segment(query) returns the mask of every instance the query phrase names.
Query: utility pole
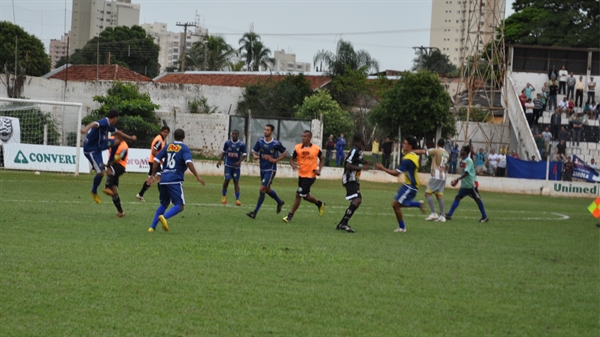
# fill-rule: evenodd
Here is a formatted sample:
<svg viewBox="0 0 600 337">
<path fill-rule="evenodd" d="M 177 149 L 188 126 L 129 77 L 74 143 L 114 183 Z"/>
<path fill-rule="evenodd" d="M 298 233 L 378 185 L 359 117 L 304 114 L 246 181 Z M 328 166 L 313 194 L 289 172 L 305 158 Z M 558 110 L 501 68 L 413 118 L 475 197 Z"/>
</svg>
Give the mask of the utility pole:
<svg viewBox="0 0 600 337">
<path fill-rule="evenodd" d="M 181 72 L 184 72 L 185 66 L 185 55 L 187 40 L 187 28 L 190 27 L 196 27 L 196 23 L 188 23 L 190 22 L 182 23 L 178 22 L 177 21 L 176 26 L 183 26 L 184 28 L 184 35 L 181 58 Z"/>
<path fill-rule="evenodd" d="M 418 47 L 413 47 L 414 50 L 419 50 L 419 66 L 418 70 L 422 70 L 422 65 L 423 53 L 424 51 L 426 56 L 430 55 L 433 50 L 438 50 L 439 52 L 439 48 L 435 47 L 425 47 L 422 46 Z"/>
</svg>

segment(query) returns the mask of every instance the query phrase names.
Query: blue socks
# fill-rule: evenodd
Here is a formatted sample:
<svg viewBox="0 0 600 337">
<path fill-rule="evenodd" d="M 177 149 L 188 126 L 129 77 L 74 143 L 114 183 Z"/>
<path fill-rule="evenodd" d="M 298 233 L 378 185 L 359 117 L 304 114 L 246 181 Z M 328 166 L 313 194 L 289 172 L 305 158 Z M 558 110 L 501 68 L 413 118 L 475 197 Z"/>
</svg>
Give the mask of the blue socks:
<svg viewBox="0 0 600 337">
<path fill-rule="evenodd" d="M 97 194 L 97 190 L 99 185 L 101 184 L 103 176 L 97 174 L 94 176 L 92 188 L 91 192 L 95 194 Z"/>
<path fill-rule="evenodd" d="M 410 203 L 409 206 L 410 207 L 418 207 L 416 208 L 420 207 L 421 204 L 418 202 L 414 202 L 414 201 Z"/>
<path fill-rule="evenodd" d="M 223 189 L 222 190 L 222 196 L 226 196 L 227 192 L 227 190 Z"/>
<path fill-rule="evenodd" d="M 485 213 L 484 205 L 481 199 L 480 198 L 477 202 L 479 209 L 482 215 L 482 218 L 487 218 L 486 211 Z"/>
<path fill-rule="evenodd" d="M 272 188 L 269 194 L 269 196 L 273 198 L 278 204 L 281 204 L 282 202 L 281 200 L 273 189 Z"/>
<path fill-rule="evenodd" d="M 255 208 L 254 213 L 257 213 L 260 208 L 262 205 L 264 201 L 265 197 L 265 193 L 260 193 L 259 196 L 256 207 Z"/>
<path fill-rule="evenodd" d="M 236 201 L 237 200 L 239 200 L 240 196 L 240 192 L 235 192 Z"/>
<path fill-rule="evenodd" d="M 402 221 L 398 222 L 399 228 L 404 229 L 405 229 L 405 224 L 403 219 Z"/>
<path fill-rule="evenodd" d="M 168 219 L 176 215 L 182 211 L 181 207 L 178 205 L 174 205 L 174 206 L 170 208 L 168 212 L 164 215 L 165 219 Z"/>
<path fill-rule="evenodd" d="M 155 229 L 157 225 L 158 221 L 158 217 L 161 215 L 163 215 L 166 210 L 168 205 L 162 205 L 161 203 L 157 209 L 151 225 L 151 228 Z"/>
</svg>

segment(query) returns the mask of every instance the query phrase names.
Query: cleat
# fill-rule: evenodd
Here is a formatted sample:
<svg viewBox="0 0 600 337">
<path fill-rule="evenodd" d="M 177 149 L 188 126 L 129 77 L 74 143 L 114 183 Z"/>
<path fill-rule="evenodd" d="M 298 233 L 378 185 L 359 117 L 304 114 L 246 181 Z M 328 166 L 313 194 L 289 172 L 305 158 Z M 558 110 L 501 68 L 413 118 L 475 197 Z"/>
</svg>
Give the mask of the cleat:
<svg viewBox="0 0 600 337">
<path fill-rule="evenodd" d="M 255 212 L 251 211 L 253 212 L 246 213 L 247 216 L 253 219 L 255 219 L 256 215 Z"/>
<path fill-rule="evenodd" d="M 336 227 L 336 230 L 341 230 L 342 228 L 342 224 L 338 224 Z"/>
<path fill-rule="evenodd" d="M 226 204 L 227 202 L 226 196 L 222 196 L 221 198 L 221 202 L 222 204 Z"/>
<path fill-rule="evenodd" d="M 101 204 L 101 199 L 100 199 L 98 194 L 92 192 L 91 194 L 93 198 L 94 202 L 98 203 L 96 204 Z"/>
<path fill-rule="evenodd" d="M 121 218 L 125 217 L 125 213 L 123 212 L 118 212 L 116 216 L 117 218 Z"/>
<path fill-rule="evenodd" d="M 283 221 L 287 223 L 288 223 L 292 220 L 290 218 L 289 220 L 287 216 L 285 216 L 284 218 L 283 216 Z"/>
<path fill-rule="evenodd" d="M 432 213 L 424 220 L 429 221 L 437 221 L 438 217 L 439 218 L 437 214 L 436 213 Z"/>
<path fill-rule="evenodd" d="M 452 218 L 452 216 L 450 214 L 446 213 L 445 216 L 446 221 L 447 220 L 451 220 Z"/>
<path fill-rule="evenodd" d="M 349 233 L 355 233 L 355 231 L 348 225 L 342 225 L 340 228 L 340 230 L 343 230 Z"/>
<path fill-rule="evenodd" d="M 480 223 L 484 223 L 489 221 L 489 219 L 490 218 L 486 217 L 479 220 Z"/>
<path fill-rule="evenodd" d="M 103 192 L 108 195 L 111 196 L 115 195 L 114 194 L 112 190 L 113 189 L 111 189 L 107 187 L 103 189 Z"/>
<path fill-rule="evenodd" d="M 406 232 L 406 228 L 401 228 L 400 227 L 396 228 L 393 232 L 400 233 L 404 233 Z"/>
<path fill-rule="evenodd" d="M 437 217 L 439 218 L 434 221 L 438 222 L 446 222 L 446 218 L 443 216 L 439 216 L 441 217 Z"/>
<path fill-rule="evenodd" d="M 425 203 L 423 200 L 420 200 L 419 203 L 420 204 L 419 209 L 421 210 L 422 214 L 426 214 Z"/>
<path fill-rule="evenodd" d="M 278 214 L 280 213 L 285 202 L 283 200 L 281 203 L 277 205 L 277 208 L 276 213 Z"/>
<path fill-rule="evenodd" d="M 319 208 L 319 215 L 322 216 L 324 215 L 325 207 L 326 204 L 323 201 L 321 205 Z"/>
<path fill-rule="evenodd" d="M 138 195 L 137 193 L 136 198 L 142 202 L 146 202 L 145 201 L 144 197 L 139 194 Z"/>
<path fill-rule="evenodd" d="M 164 231 L 169 231 L 169 228 L 167 219 L 162 215 L 161 214 L 158 218 L 158 219 L 161 224 Z"/>
<path fill-rule="evenodd" d="M 154 233 L 155 231 L 155 229 L 151 227 L 149 228 L 148 229 L 149 234 L 150 233 Z"/>
<path fill-rule="evenodd" d="M 236 200 L 235 204 L 236 202 L 236 206 L 241 206 L 242 205 L 240 200 Z"/>
</svg>

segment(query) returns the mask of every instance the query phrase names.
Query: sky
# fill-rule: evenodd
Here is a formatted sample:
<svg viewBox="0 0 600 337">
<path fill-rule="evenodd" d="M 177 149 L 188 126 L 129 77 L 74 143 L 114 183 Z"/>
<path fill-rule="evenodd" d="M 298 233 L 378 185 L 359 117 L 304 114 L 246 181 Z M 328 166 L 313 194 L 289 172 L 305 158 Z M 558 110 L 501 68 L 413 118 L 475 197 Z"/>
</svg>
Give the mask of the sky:
<svg viewBox="0 0 600 337">
<path fill-rule="evenodd" d="M 208 29 L 210 35 L 222 35 L 227 42 L 235 48 L 239 47 L 239 39 L 253 27 L 254 32 L 261 36 L 264 45 L 272 51 L 281 50 L 296 55 L 296 61 L 311 63 L 315 54 L 323 50 L 334 52 L 339 39 L 351 42 L 356 50 L 365 50 L 378 61 L 380 70 L 407 70 L 412 67 L 415 56 L 414 46 L 428 46 L 430 37 L 431 9 L 436 2 L 445 0 L 294 0 L 193 0 L 131 0 L 135 4 L 140 4 L 140 23 L 167 22 L 169 31 L 182 32 L 184 28 L 176 26 L 177 22 L 195 22 L 197 14 L 202 26 Z M 50 39 L 58 39 L 70 29 L 72 0 L 0 0 L 0 20 L 15 23 L 31 34 L 37 37 L 48 47 Z M 507 16 L 512 14 L 511 5 L 513 0 L 507 0 Z"/>
</svg>

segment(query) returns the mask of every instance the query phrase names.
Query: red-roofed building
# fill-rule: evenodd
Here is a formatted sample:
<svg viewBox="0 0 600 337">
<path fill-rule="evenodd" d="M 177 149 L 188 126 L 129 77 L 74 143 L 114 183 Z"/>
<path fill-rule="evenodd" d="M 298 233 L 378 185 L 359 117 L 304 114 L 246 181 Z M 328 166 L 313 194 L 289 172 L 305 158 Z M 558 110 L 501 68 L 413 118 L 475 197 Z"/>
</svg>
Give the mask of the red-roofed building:
<svg viewBox="0 0 600 337">
<path fill-rule="evenodd" d="M 82 82 L 99 80 L 106 81 L 111 81 L 140 82 L 152 82 L 152 79 L 137 73 L 133 71 L 118 65 L 70 65 L 66 66 L 63 66 L 41 77 L 48 79 L 57 79 L 71 81 L 78 81 Z"/>
<path fill-rule="evenodd" d="M 268 79 L 280 80 L 284 79 L 286 75 L 257 72 L 247 73 L 249 72 L 186 72 L 182 73 L 165 73 L 152 80 L 156 83 L 191 84 L 210 86 L 243 87 L 249 84 L 254 84 L 259 83 Z M 315 90 L 323 87 L 331 81 L 331 78 L 321 75 L 315 75 L 305 74 L 306 79 L 310 82 L 311 89 Z"/>
</svg>

